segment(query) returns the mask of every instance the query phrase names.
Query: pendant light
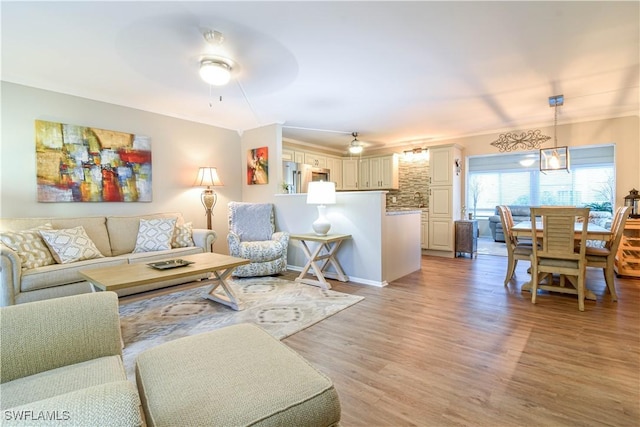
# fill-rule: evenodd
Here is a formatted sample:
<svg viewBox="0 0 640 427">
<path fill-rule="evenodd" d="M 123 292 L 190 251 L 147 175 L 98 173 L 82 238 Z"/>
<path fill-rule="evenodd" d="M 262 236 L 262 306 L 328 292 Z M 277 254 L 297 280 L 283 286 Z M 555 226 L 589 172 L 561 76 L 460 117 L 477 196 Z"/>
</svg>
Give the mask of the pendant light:
<svg viewBox="0 0 640 427">
<path fill-rule="evenodd" d="M 564 95 L 557 95 L 549 97 L 549 106 L 554 108 L 554 148 L 544 148 L 540 149 L 540 171 L 544 173 L 548 171 L 567 170 L 565 171 L 570 172 L 570 161 L 568 149 L 568 146 L 564 146 L 558 147 L 557 142 L 557 128 L 558 106 L 562 106 L 564 101 Z"/>
</svg>

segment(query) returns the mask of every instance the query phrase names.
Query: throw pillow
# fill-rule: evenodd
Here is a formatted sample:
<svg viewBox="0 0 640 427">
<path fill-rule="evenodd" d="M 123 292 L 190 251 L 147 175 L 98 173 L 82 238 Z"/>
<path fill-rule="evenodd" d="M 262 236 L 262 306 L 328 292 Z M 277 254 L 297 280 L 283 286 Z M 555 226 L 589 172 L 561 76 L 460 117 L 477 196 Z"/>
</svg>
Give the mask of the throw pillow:
<svg viewBox="0 0 640 427">
<path fill-rule="evenodd" d="M 104 257 L 86 233 L 83 225 L 68 229 L 54 230 L 40 230 L 40 234 L 47 245 L 56 261 L 61 264 L 65 264 L 83 260 L 98 258 Z"/>
<path fill-rule="evenodd" d="M 42 238 L 39 232 L 41 230 L 52 230 L 52 224 L 46 224 L 35 228 L 21 231 L 8 231 L 0 233 L 0 239 L 4 245 L 17 253 L 21 261 L 23 270 L 31 269 L 43 266 L 55 264 L 56 262 Z"/>
<path fill-rule="evenodd" d="M 173 238 L 175 226 L 177 218 L 157 218 L 155 219 L 140 219 L 139 228 L 135 246 L 133 253 L 149 252 L 156 251 L 167 250 L 171 249 L 171 243 Z"/>
<path fill-rule="evenodd" d="M 228 206 L 230 219 L 230 229 L 239 236 L 241 242 L 250 241 L 259 241 L 270 240 L 275 230 L 272 220 L 273 210 L 273 204 L 267 203 L 256 203 L 230 202 Z"/>
<path fill-rule="evenodd" d="M 188 222 L 182 225 L 176 225 L 174 235 L 173 234 L 172 247 L 174 248 L 191 247 L 195 246 L 192 236 L 192 222 Z"/>
</svg>

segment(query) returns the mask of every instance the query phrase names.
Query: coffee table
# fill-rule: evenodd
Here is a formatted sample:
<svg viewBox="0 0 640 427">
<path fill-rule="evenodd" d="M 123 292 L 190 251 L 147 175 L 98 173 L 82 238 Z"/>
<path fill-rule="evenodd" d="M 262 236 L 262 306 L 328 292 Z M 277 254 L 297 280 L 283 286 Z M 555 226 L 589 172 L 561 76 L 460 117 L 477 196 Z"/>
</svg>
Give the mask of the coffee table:
<svg viewBox="0 0 640 427">
<path fill-rule="evenodd" d="M 159 281 L 183 278 L 199 274 L 209 273 L 215 282 L 208 287 L 203 297 L 228 306 L 235 310 L 243 310 L 243 305 L 226 282 L 226 280 L 235 267 L 250 263 L 250 260 L 221 254 L 207 253 L 174 257 L 193 263 L 188 265 L 164 270 L 155 269 L 144 263 L 135 263 L 101 268 L 82 270 L 78 272 L 89 281 L 95 291 L 114 291 L 125 288 L 131 288 Z"/>
</svg>

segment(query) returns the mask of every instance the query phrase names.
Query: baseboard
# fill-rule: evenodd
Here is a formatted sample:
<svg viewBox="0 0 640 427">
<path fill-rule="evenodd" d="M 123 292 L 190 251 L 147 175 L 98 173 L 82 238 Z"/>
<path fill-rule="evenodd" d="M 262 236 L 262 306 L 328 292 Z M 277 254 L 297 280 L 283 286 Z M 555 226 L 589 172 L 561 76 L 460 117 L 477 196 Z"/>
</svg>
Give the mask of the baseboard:
<svg viewBox="0 0 640 427">
<path fill-rule="evenodd" d="M 355 277 L 353 276 L 347 275 L 349 279 L 349 283 L 355 283 L 369 286 L 380 287 L 384 287 L 388 285 L 388 281 L 377 281 Z M 323 275 L 328 279 L 338 280 L 336 273 L 328 271 L 330 272 L 323 272 Z M 287 265 L 287 270 L 292 271 L 302 271 L 303 267 Z M 308 273 L 314 276 L 316 275 L 311 271 Z"/>
</svg>

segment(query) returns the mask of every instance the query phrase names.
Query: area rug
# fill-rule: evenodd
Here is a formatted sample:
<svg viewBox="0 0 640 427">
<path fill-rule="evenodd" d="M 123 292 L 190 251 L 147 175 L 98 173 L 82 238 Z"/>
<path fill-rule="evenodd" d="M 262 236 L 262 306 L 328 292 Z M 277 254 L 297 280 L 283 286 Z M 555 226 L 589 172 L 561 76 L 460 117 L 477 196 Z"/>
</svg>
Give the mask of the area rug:
<svg viewBox="0 0 640 427">
<path fill-rule="evenodd" d="M 257 324 L 278 339 L 283 339 L 312 325 L 364 299 L 363 297 L 327 290 L 274 277 L 265 277 L 228 280 L 233 291 L 246 307 L 241 311 L 236 311 L 226 306 L 201 297 L 209 285 L 176 292 L 126 304 L 120 305 L 120 318 L 124 343 L 123 358 L 128 378 L 134 380 L 134 369 L 135 357 L 144 350 L 178 338 L 214 330 L 225 326 L 247 322 Z"/>
</svg>

